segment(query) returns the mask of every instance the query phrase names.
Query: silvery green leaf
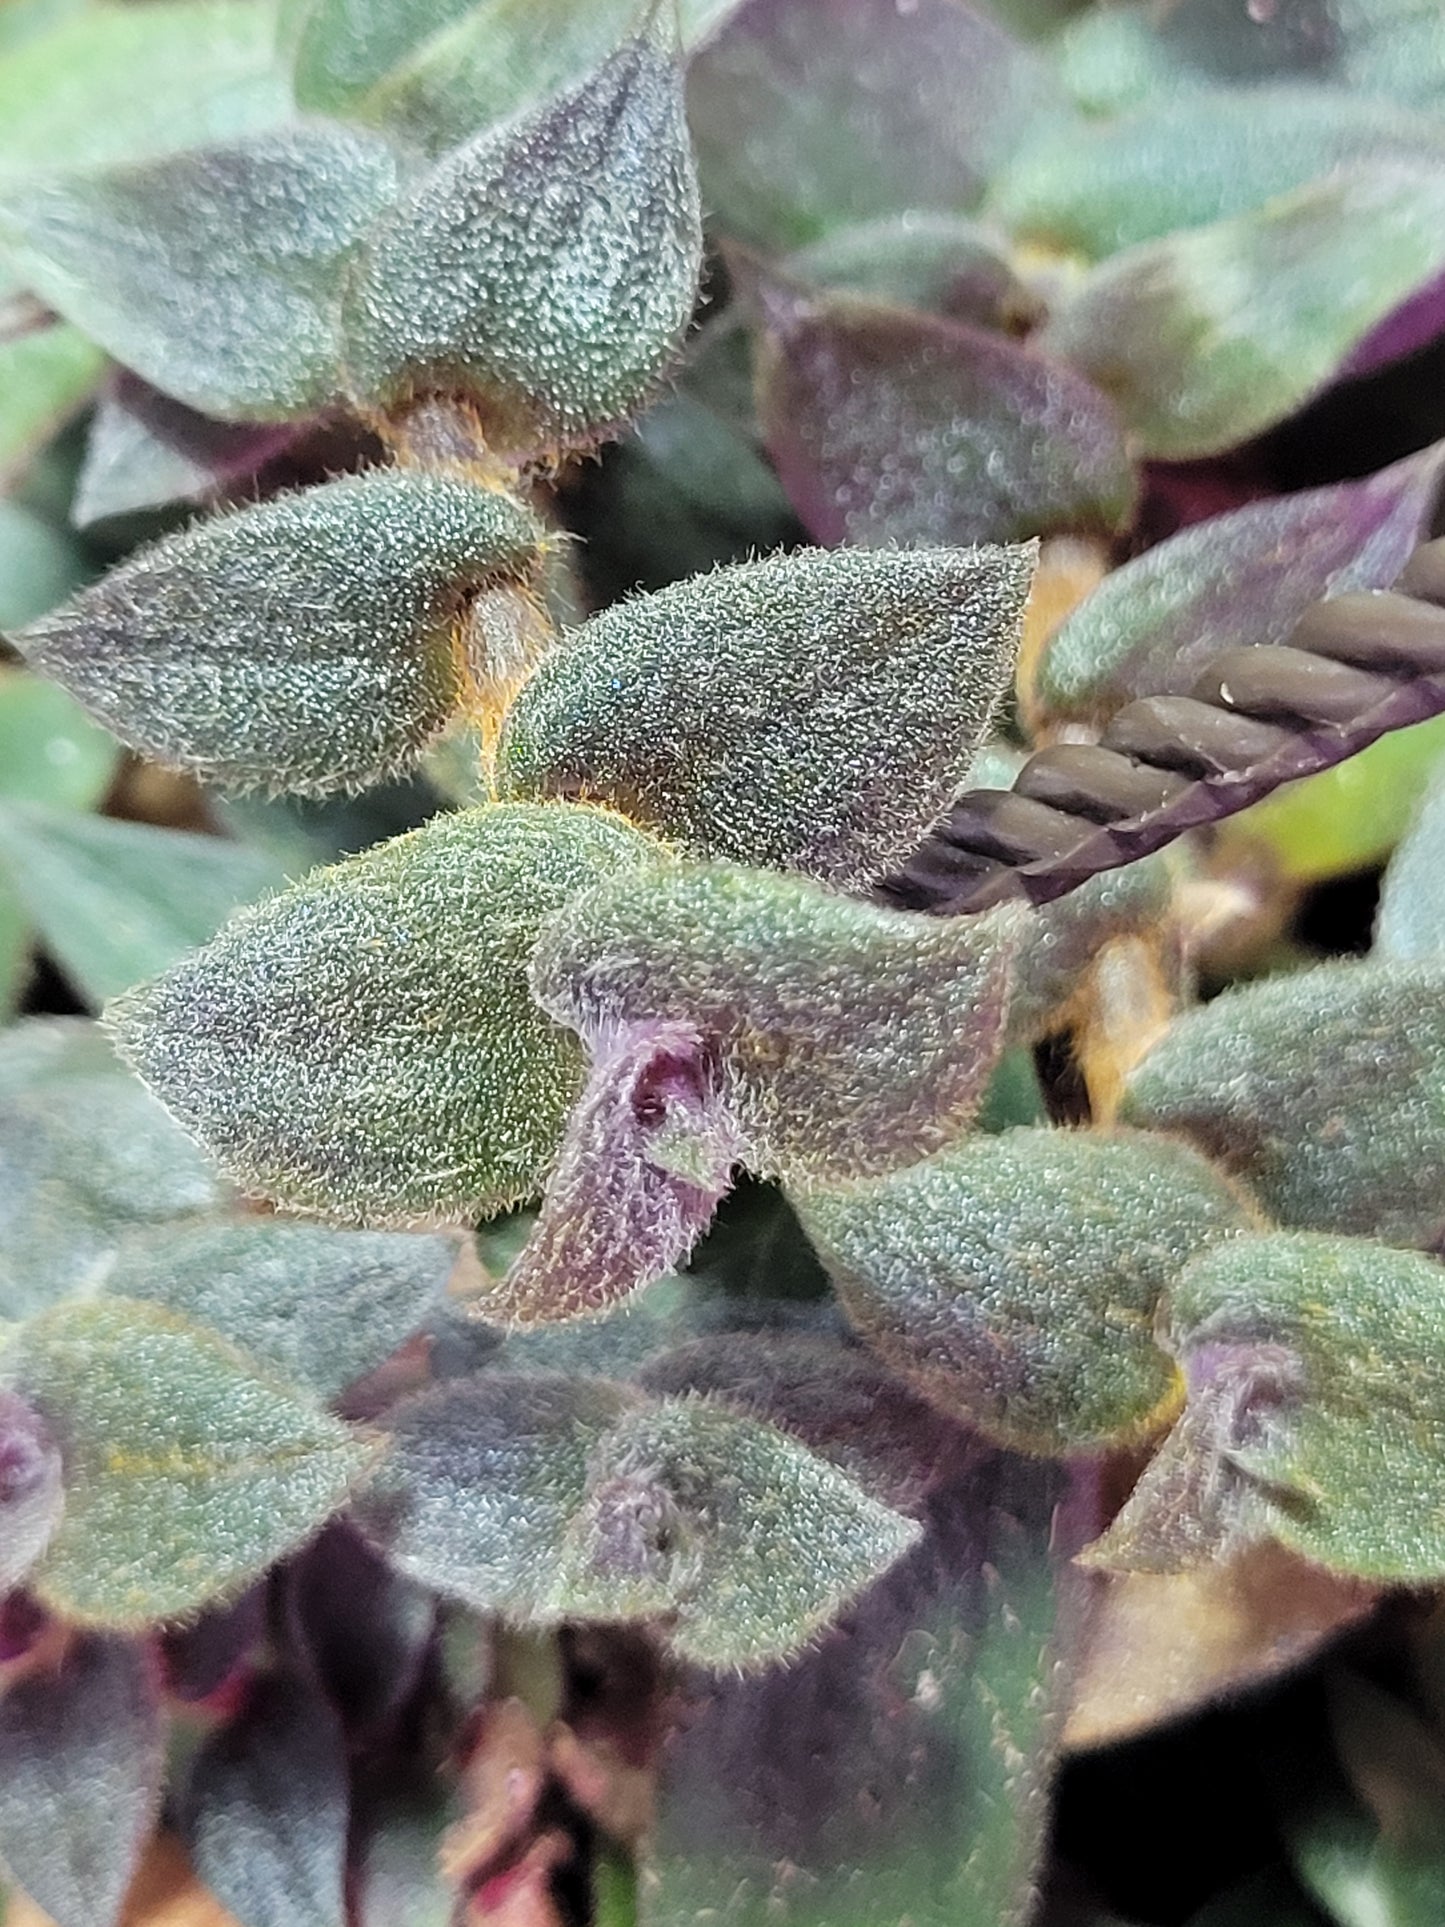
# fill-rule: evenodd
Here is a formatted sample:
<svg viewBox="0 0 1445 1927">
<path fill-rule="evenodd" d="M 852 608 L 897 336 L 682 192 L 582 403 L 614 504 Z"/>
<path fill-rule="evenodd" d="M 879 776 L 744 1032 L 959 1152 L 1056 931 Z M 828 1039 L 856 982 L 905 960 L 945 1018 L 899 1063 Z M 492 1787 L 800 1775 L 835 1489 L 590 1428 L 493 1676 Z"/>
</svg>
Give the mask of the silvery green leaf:
<svg viewBox="0 0 1445 1927">
<path fill-rule="evenodd" d="M 1435 959 L 1417 963 L 1341 962 L 1242 986 L 1180 1016 L 1134 1071 L 1120 1113 L 1125 1121 L 1187 1138 L 1246 1183 L 1275 1218 L 1288 1227 L 1378 1236 L 1391 1243 L 1437 1247 L 1445 1228 L 1445 1204 L 1436 1178 L 1445 1149 L 1445 1111 L 1440 1096 L 1445 1064 L 1445 963 Z"/>
<path fill-rule="evenodd" d="M 0 1700 L 0 1859 L 18 1884 L 58 1927 L 114 1927 L 159 1802 L 164 1731 L 158 1680 L 152 1660 L 137 1641 L 77 1634 L 58 1657 L 11 1681 Z"/>
<path fill-rule="evenodd" d="M 518 796 L 580 796 L 606 802 L 693 852 L 760 866 L 801 870 L 847 888 L 877 877 L 909 854 L 951 801 L 1012 673 L 1033 566 L 1031 548 L 992 548 L 877 552 L 805 550 L 744 563 L 615 605 L 568 635 L 524 687 L 507 720 L 499 758 L 502 783 Z"/>
<path fill-rule="evenodd" d="M 595 1053 L 617 1026 L 655 1024 L 685 1027 L 715 1064 L 746 1167 L 758 1174 L 824 1181 L 884 1171 L 936 1150 L 962 1133 L 974 1115 L 1004 1044 L 1013 955 L 1021 924 L 1011 911 L 964 919 L 936 920 L 885 909 L 836 894 L 809 879 L 716 862 L 619 873 L 561 908 L 544 929 L 532 964 L 532 981 L 543 1007 L 579 1030 Z"/>
<path fill-rule="evenodd" d="M 43 1552 L 58 1523 L 64 1504 L 61 1455 L 42 1418 L 14 1392 L 0 1390 L 0 1598 L 21 1582 Z"/>
<path fill-rule="evenodd" d="M 458 1252 L 455 1241 L 444 1236 L 353 1231 L 248 1216 L 133 1233 L 122 1241 L 103 1279 L 109 1294 L 158 1304 L 210 1328 L 290 1380 L 329 1400 L 387 1358 L 440 1304 Z"/>
<path fill-rule="evenodd" d="M 1377 956 L 1409 963 L 1426 960 L 1445 952 L 1445 839 L 1445 788 L 1438 765 L 1412 825 L 1392 856 L 1383 879 L 1373 947 Z"/>
<path fill-rule="evenodd" d="M 50 324 L 0 341 L 0 490 L 10 489 L 25 473 L 36 456 L 69 419 L 81 411 L 98 386 L 106 364 L 102 352 L 76 328 Z"/>
<path fill-rule="evenodd" d="M 1153 1134 L 1025 1129 L 972 1138 L 886 1177 L 834 1189 L 798 1189 L 790 1194 L 856 1328 L 882 1359 L 947 1411 L 1016 1449 L 1061 1455 L 1146 1435 L 1170 1415 L 1179 1387 L 1177 1368 L 1154 1338 L 1159 1300 L 1195 1253 L 1251 1224 L 1252 1212 L 1226 1179 L 1186 1146 Z"/>
<path fill-rule="evenodd" d="M 473 690 L 521 673 L 513 654 L 526 640 L 509 618 L 508 597 L 523 607 L 542 532 L 530 513 L 510 498 L 444 475 L 377 469 L 205 520 L 130 556 L 108 576 L 13 638 L 27 662 L 64 686 L 131 748 L 218 784 L 319 795 L 376 781 L 413 761 Z M 498 646 L 487 652 L 492 616 Z"/>
<path fill-rule="evenodd" d="M 341 295 L 370 227 L 397 196 L 395 155 L 380 137 L 318 121 L 220 146 L 125 166 L 0 179 L 0 242 L 26 284 L 101 347 L 164 391 L 205 412 L 235 419 L 279 420 L 334 401 L 342 382 Z"/>
<path fill-rule="evenodd" d="M 659 2 L 634 34 L 589 78 L 528 115 L 481 134 L 441 160 L 378 226 L 348 293 L 345 315 L 350 390 L 363 404 L 395 406 L 419 391 L 457 390 L 471 397 L 493 452 L 524 461 L 591 445 L 640 408 L 677 352 L 695 302 L 701 249 L 697 188 L 684 119 L 673 15 Z"/>
<path fill-rule="evenodd" d="M 488 806 L 447 816 L 304 881 L 233 918 L 212 943 L 113 1008 L 121 1048 L 152 1087 L 242 1185 L 307 1211 L 374 1225 L 470 1218 L 538 1194 L 584 1076 L 581 1045 L 535 1006 L 525 969 L 542 923 L 577 893 L 616 869 L 659 860 L 659 846 L 614 814 L 553 804 Z"/>
<path fill-rule="evenodd" d="M 17 629 L 54 606 L 87 579 L 91 570 L 79 545 L 71 535 L 15 501 L 0 500 L 0 632 Z"/>
<path fill-rule="evenodd" d="M 69 1619 L 132 1629 L 188 1614 L 235 1591 L 324 1523 L 373 1461 L 376 1447 L 216 1334 L 156 1305 L 105 1297 L 87 1304 L 62 1305 L 28 1322 L 3 1354 L 4 1378 L 44 1415 L 63 1453 L 66 1505 L 58 1527 L 30 1578 L 36 1596 Z"/>
</svg>

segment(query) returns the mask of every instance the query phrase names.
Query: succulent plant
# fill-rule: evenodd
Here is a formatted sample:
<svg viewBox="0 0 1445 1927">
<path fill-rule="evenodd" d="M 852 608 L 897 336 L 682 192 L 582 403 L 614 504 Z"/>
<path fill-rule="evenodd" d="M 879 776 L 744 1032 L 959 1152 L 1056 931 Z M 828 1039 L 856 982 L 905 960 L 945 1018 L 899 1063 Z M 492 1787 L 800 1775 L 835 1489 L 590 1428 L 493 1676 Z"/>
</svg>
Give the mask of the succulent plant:
<svg viewBox="0 0 1445 1927">
<path fill-rule="evenodd" d="M 1407 0 L 1139 5 L 947 0 L 14 0 L 0 17 L 0 1283 L 0 1868 L 18 1927 L 140 1927 L 180 1892 L 245 1927 L 672 1927 L 721 1914 L 745 1927 L 1043 1927 L 1440 1919 L 1445 1893 L 1438 1588 L 1445 1587 L 1445 735 L 1445 415 L 1445 27 Z M 1328 1699 L 1328 1740 L 1303 1769 L 1284 1725 L 1267 1852 L 1164 1904 L 1114 1881 L 1049 1820 L 1061 1762 L 1267 1678 L 1373 1614 L 1380 1648 L 1307 1676 Z M 1376 917 L 1347 894 L 1385 865 Z"/>
</svg>

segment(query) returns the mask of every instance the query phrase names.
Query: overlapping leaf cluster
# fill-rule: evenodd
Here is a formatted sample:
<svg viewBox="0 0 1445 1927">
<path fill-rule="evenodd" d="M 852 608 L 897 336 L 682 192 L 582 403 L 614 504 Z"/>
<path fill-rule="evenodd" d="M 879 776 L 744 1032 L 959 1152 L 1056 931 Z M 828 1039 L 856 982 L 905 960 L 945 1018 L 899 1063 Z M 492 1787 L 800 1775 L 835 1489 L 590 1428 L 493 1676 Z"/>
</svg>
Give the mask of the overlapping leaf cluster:
<svg viewBox="0 0 1445 1927">
<path fill-rule="evenodd" d="M 328 0 L 79 8 L 19 0 L 0 30 L 0 616 L 24 666 L 0 670 L 0 988 L 13 1011 L 40 954 L 107 1020 L 25 1019 L 0 1039 L 0 1779 L 0 1863 L 61 1927 L 111 1927 L 160 1810 L 241 1927 L 437 1919 L 870 1920 L 1023 1922 L 1032 1912 L 1046 1793 L 1085 1617 L 1131 1581 L 1259 1569 L 1357 1590 L 1445 1581 L 1445 1388 L 1438 1355 L 1445 1086 L 1438 792 L 1393 859 L 1372 954 L 1193 997 L 1193 969 L 1261 866 L 1278 901 L 1399 841 L 1437 738 L 1372 751 L 1365 812 L 1340 810 L 1347 770 L 1267 804 L 1213 850 L 1150 859 L 1043 909 L 937 919 L 895 909 L 889 878 L 948 858 L 930 838 L 963 787 L 1007 785 L 1027 737 L 1086 736 L 1134 697 L 1186 695 L 1222 651 L 1280 642 L 1319 597 L 1386 586 L 1436 522 L 1442 443 L 1279 498 L 1246 481 L 1266 430 L 1438 337 L 1445 143 L 1427 19 L 1362 0 L 1306 58 L 1263 20 L 1189 37 L 1204 7 L 1084 11 L 1046 41 L 952 0 L 688 2 Z M 72 110 L 131 75 L 167 84 L 168 116 Z M 1039 1084 L 1034 1047 L 1065 1039 L 1083 1091 Z M 593 492 L 595 555 L 580 568 L 562 530 Z M 589 613 L 608 554 L 642 593 Z M 591 481 L 575 463 L 639 419 Z"/>
</svg>

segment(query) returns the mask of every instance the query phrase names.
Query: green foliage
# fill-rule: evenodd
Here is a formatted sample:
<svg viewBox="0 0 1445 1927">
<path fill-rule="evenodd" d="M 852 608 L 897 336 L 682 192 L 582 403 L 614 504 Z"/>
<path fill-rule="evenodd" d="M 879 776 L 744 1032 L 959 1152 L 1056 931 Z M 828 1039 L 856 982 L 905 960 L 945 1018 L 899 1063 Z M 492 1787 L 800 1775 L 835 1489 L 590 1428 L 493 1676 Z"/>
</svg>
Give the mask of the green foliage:
<svg viewBox="0 0 1445 1927">
<path fill-rule="evenodd" d="M 0 1754 L 7 1768 L 0 1784 L 0 1861 L 58 1927 L 114 1927 L 158 1802 L 162 1762 L 163 1725 L 153 1664 L 139 1643 L 112 1637 L 76 1635 L 58 1660 L 12 1683 L 0 1700 Z"/>
<path fill-rule="evenodd" d="M 1130 248 L 1093 269 L 1054 314 L 1042 335 L 1042 346 L 1076 365 L 1114 399 L 1143 453 L 1173 460 L 1208 455 L 1246 440 L 1298 409 L 1381 319 L 1445 267 L 1440 220 L 1445 207 L 1445 171 L 1379 161 L 1355 163 L 1247 213 Z"/>
<path fill-rule="evenodd" d="M 548 457 L 598 440 L 642 404 L 676 353 L 694 304 L 701 245 L 696 181 L 686 135 L 672 15 L 658 0 L 641 27 L 587 80 L 518 121 L 485 131 L 441 160 L 379 225 L 348 293 L 345 319 L 351 387 L 363 402 L 404 403 L 415 391 L 458 389 L 474 399 L 489 446 L 516 458 Z"/>
<path fill-rule="evenodd" d="M 1445 794 L 1441 785 L 1438 753 L 1430 783 L 1407 834 L 1401 839 L 1383 879 L 1374 946 L 1377 956 L 1407 963 L 1428 960 L 1445 948 L 1445 903 L 1440 895 L 1445 882 L 1445 868 L 1441 862 L 1441 847 L 1445 832 Z"/>
<path fill-rule="evenodd" d="M 792 1650 L 913 1544 L 917 1527 L 858 1488 L 851 1479 L 773 1428 L 698 1399 L 648 1401 L 603 1380 L 538 1376 L 487 1376 L 426 1395 L 397 1414 L 389 1459 L 359 1506 L 362 1522 L 402 1570 L 481 1609 L 541 1625 L 571 1618 L 662 1620 L 677 1652 L 716 1667 L 756 1667 Z"/>
<path fill-rule="evenodd" d="M 1180 1017 L 1132 1076 L 1123 1112 L 1129 1122 L 1185 1136 L 1248 1182 L 1268 1211 L 1284 1225 L 1316 1230 L 1376 1235 L 1392 1243 L 1435 1246 L 1445 1221 L 1434 1173 L 1445 1142 L 1441 1071 L 1445 1024 L 1438 964 L 1338 963 L 1240 988 Z"/>
<path fill-rule="evenodd" d="M 0 498 L 0 631 L 16 629 L 43 613 L 84 581 L 89 571 L 76 540 L 20 504 Z"/>
<path fill-rule="evenodd" d="M 1439 1267 L 1429 1259 L 1362 1240 L 1283 1234 L 1226 1241 L 1193 1262 L 1167 1296 L 1167 1339 L 1183 1365 L 1189 1386 L 1187 1411 L 1094 1555 L 1099 1561 L 1159 1569 L 1216 1555 L 1266 1535 L 1330 1570 L 1376 1580 L 1416 1582 L 1445 1574 L 1445 1528 L 1438 1508 L 1419 1499 L 1437 1486 L 1445 1443 L 1445 1385 L 1439 1354 Z"/>
<path fill-rule="evenodd" d="M 62 1471 L 59 1451 L 39 1416 L 12 1392 L 0 1392 L 0 1590 L 7 1593 L 20 1583 L 42 1553 L 53 1534 L 63 1508 Z"/>
<path fill-rule="evenodd" d="M 518 797 L 578 796 L 608 803 L 697 854 L 815 875 L 843 887 L 866 882 L 903 860 L 950 801 L 1011 673 L 1032 569 L 1027 550 L 995 550 L 871 554 L 805 551 L 748 563 L 620 604 L 568 635 L 525 687 L 507 720 L 500 758 L 502 782 Z"/>
<path fill-rule="evenodd" d="M 186 1615 L 251 1578 L 309 1534 L 340 1504 L 374 1457 L 372 1448 L 302 1394 L 207 1329 L 156 1305 L 110 1297 L 91 1304 L 62 1305 L 28 1322 L 0 1357 L 0 1372 L 47 1417 L 65 1462 L 66 1504 L 62 1519 L 31 1579 L 38 1596 L 71 1619 L 115 1627 L 138 1627 Z"/>
<path fill-rule="evenodd" d="M 799 1190 L 794 1200 L 855 1328 L 881 1357 L 942 1407 L 1019 1450 L 1061 1454 L 1146 1435 L 1170 1414 L 1178 1389 L 1177 1369 L 1154 1337 L 1158 1304 L 1192 1256 L 1250 1223 L 1249 1208 L 1208 1163 L 1182 1145 L 1144 1134 L 1025 1130 L 968 1140 L 896 1174 L 834 1190 Z M 1057 1238 L 1060 1222 L 1068 1224 L 1067 1245 Z"/>
<path fill-rule="evenodd" d="M 12 487 L 51 437 L 84 406 L 98 384 L 105 362 L 99 350 L 76 329 L 58 325 L 41 327 L 7 340 L 0 335 L 0 488 Z"/>
<path fill-rule="evenodd" d="M 526 964 L 545 919 L 608 872 L 654 861 L 655 844 L 617 817 L 592 809 L 555 804 L 491 807 L 453 814 L 304 881 L 233 918 L 212 943 L 112 1008 L 116 1033 L 129 1060 L 241 1185 L 310 1212 L 376 1225 L 487 1214 L 528 1198 L 538 1191 L 583 1078 L 581 1046 L 534 1005 L 527 988 Z"/>
<path fill-rule="evenodd" d="M 447 722 L 467 690 L 461 634 L 468 602 L 494 589 L 522 591 L 535 566 L 542 532 L 520 504 L 452 478 L 382 470 L 326 484 L 195 525 L 141 551 L 87 591 L 18 635 L 16 643 L 31 665 L 66 685 L 86 707 L 131 746 L 221 784 L 322 794 L 376 780 L 406 766 Z M 477 639 L 477 672 L 501 677 L 518 670 L 501 605 L 499 661 L 490 660 L 485 612 Z"/>
<path fill-rule="evenodd" d="M 622 871 L 562 908 L 543 931 L 532 965 L 532 984 L 544 1007 L 591 1038 L 623 1024 L 660 1023 L 690 1028 L 716 1054 L 729 1107 L 741 1132 L 743 1162 L 758 1175 L 822 1181 L 889 1169 L 945 1144 L 968 1126 L 1003 1047 L 1011 962 L 1020 924 L 1009 912 L 958 923 L 936 922 L 836 896 L 810 880 L 714 862 Z"/>
</svg>

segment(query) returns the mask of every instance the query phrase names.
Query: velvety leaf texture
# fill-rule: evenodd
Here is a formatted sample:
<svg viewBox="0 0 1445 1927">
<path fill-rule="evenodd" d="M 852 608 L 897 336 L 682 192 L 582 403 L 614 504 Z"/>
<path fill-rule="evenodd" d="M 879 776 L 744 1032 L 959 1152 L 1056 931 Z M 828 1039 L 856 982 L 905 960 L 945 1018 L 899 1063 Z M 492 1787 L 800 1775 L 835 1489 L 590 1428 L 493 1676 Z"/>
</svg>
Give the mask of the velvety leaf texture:
<svg viewBox="0 0 1445 1927">
<path fill-rule="evenodd" d="M 990 216 L 1015 234 L 1097 258 L 1189 228 L 1241 214 L 1351 162 L 1391 157 L 1445 162 L 1445 141 L 1437 122 L 1405 113 L 1387 100 L 1314 86 L 1286 85 L 1212 90 L 1188 98 L 1174 92 L 1087 127 L 1043 124 L 990 187 L 987 204 Z"/>
<path fill-rule="evenodd" d="M 1445 789 L 1438 766 L 1412 825 L 1394 853 L 1384 875 L 1374 935 L 1374 953 L 1381 958 L 1409 963 L 1427 960 L 1445 954 Z"/>
<path fill-rule="evenodd" d="M 693 61 L 687 102 L 709 209 L 726 233 L 767 248 L 798 246 L 842 225 L 910 209 L 955 211 L 975 203 L 990 173 L 1035 113 L 1069 110 L 1056 97 L 1042 61 L 985 14 L 949 0 L 921 0 L 903 10 L 888 0 L 748 0 Z"/>
<path fill-rule="evenodd" d="M 216 1209 L 226 1192 L 202 1153 L 155 1099 L 112 1058 L 93 1066 L 84 1061 L 22 1082 L 17 1057 L 69 1050 L 79 1059 L 90 1050 L 71 1032 L 63 1038 L 46 1025 L 38 1037 L 28 1026 L 9 1055 L 18 1086 L 0 1096 L 0 1319 L 24 1318 L 67 1295 L 94 1287 L 100 1267 L 121 1238 L 137 1228 Z"/>
<path fill-rule="evenodd" d="M 508 498 L 444 476 L 379 470 L 278 498 L 186 529 L 129 558 L 99 583 L 14 638 L 29 663 L 68 688 L 88 709 L 134 749 L 223 785 L 321 794 L 378 780 L 406 765 L 445 724 L 465 693 L 459 630 L 468 598 L 491 587 L 526 581 L 536 560 L 540 531 L 529 513 Z"/>
<path fill-rule="evenodd" d="M 658 4 L 646 25 L 589 79 L 529 115 L 482 134 L 443 159 L 379 226 L 348 296 L 346 318 L 351 390 L 362 402 L 398 403 L 417 391 L 457 388 L 474 397 L 494 451 L 526 459 L 588 445 L 636 410 L 672 361 L 694 306 L 700 255 L 700 222 L 696 182 L 684 120 L 673 16 Z"/>
<path fill-rule="evenodd" d="M 733 566 L 615 606 L 569 634 L 525 686 L 508 718 L 500 755 L 501 781 L 515 796 L 583 796 L 602 800 L 697 854 L 807 872 L 846 887 L 875 877 L 909 853 L 949 803 L 1012 672 L 1033 565 L 1029 549 L 993 549 L 874 553 L 802 551 Z"/>
<path fill-rule="evenodd" d="M 659 1390 L 712 1392 L 780 1425 L 922 1520 L 922 1541 L 789 1665 L 746 1677 L 685 1672 L 675 1684 L 658 1772 L 657 1808 L 637 1910 L 644 1927 L 682 1927 L 714 1909 L 721 1894 L 739 1927 L 957 1927 L 963 1922 L 1016 1927 L 1031 1914 L 1050 1774 L 1063 1714 L 1080 1590 L 1067 1564 L 1080 1524 L 1058 1510 L 1066 1485 L 1059 1467 L 1000 1452 L 938 1414 L 860 1354 L 834 1342 L 752 1336 L 685 1347 L 649 1375 Z"/>
<path fill-rule="evenodd" d="M 741 1133 L 744 1163 L 761 1176 L 846 1178 L 887 1169 L 939 1148 L 967 1128 L 1002 1049 L 1017 920 L 1011 913 L 945 922 L 889 911 L 836 895 L 810 880 L 716 863 L 620 876 L 577 899 L 551 920 L 537 947 L 531 977 L 542 1006 L 579 1029 L 594 1049 L 616 1024 L 654 1022 L 687 1025 L 717 1055 L 726 1099 Z"/>
<path fill-rule="evenodd" d="M 1445 1521 L 1428 1496 L 1438 1488 L 1445 1449 L 1445 1378 L 1440 1359 L 1440 1271 L 1431 1259 L 1357 1239 L 1281 1234 L 1226 1243 L 1195 1261 L 1169 1296 L 1167 1337 L 1187 1372 L 1190 1407 L 1133 1497 L 1091 1557 L 1104 1564 L 1190 1564 L 1253 1538 L 1272 1537 L 1329 1570 L 1379 1581 L 1412 1583 L 1437 1579 L 1445 1568 Z"/>
<path fill-rule="evenodd" d="M 183 1831 L 198 1876 L 244 1927 L 347 1927 L 344 1879 L 350 1802 L 344 1737 L 338 1718 L 317 1691 L 300 1678 L 278 1674 L 257 1682 L 238 1716 L 206 1737 L 192 1765 L 185 1790 Z"/>
<path fill-rule="evenodd" d="M 162 1724 L 156 1678 L 142 1646 L 117 1638 L 74 1635 L 57 1663 L 42 1666 L 11 1682 L 0 1701 L 0 1858 L 14 1879 L 59 1927 L 113 1927 L 158 1803 L 162 1761 Z"/>
<path fill-rule="evenodd" d="M 29 287 L 115 357 L 164 391 L 203 411 L 231 418 L 282 419 L 334 400 L 341 378 L 340 294 L 371 224 L 396 197 L 398 172 L 391 149 L 377 137 L 321 121 L 237 143 L 129 166 L 0 182 L 0 237 Z"/>
<path fill-rule="evenodd" d="M 1195 524 L 1123 565 L 1105 578 L 1049 640 L 1037 672 L 1032 699 L 1045 716 L 1102 722 L 1131 700 L 1152 694 L 1187 694 L 1213 657 L 1231 648 L 1284 642 L 1311 602 L 1334 594 L 1387 587 L 1399 575 L 1415 546 L 1428 537 L 1445 464 L 1445 446 L 1437 445 L 1367 477 L 1265 500 Z"/>
<path fill-rule="evenodd" d="M 1145 1434 L 1168 1416 L 1179 1389 L 1176 1368 L 1154 1339 L 1158 1301 L 1193 1254 L 1249 1224 L 1249 1214 L 1232 1187 L 1197 1154 L 1168 1139 L 1141 1133 L 1023 1130 L 966 1141 L 900 1172 L 859 1186 L 793 1193 L 803 1223 L 834 1279 L 848 1316 L 868 1344 L 929 1397 L 990 1435 L 1023 1450 L 1063 1454 Z"/>
<path fill-rule="evenodd" d="M 1244 441 L 1295 411 L 1326 382 L 1372 327 L 1445 266 L 1445 167 L 1423 168 L 1380 161 L 1349 166 L 1246 214 L 1124 251 L 1094 269 L 1068 296 L 1042 332 L 1040 347 L 1071 362 L 1117 402 L 1126 425 L 1145 454 L 1175 460 L 1212 454 Z"/>
<path fill-rule="evenodd" d="M 998 231 L 971 220 L 940 213 L 917 212 L 885 217 L 836 230 L 790 256 L 784 264 L 787 279 L 815 287 L 832 288 L 977 325 L 1005 330 L 1037 312 L 1037 301 L 1007 260 L 1007 242 Z"/>
<path fill-rule="evenodd" d="M 189 1614 L 260 1572 L 337 1510 L 374 1455 L 366 1442 L 215 1334 L 156 1306 L 112 1298 L 57 1308 L 28 1323 L 3 1356 L 4 1375 L 48 1420 L 65 1462 L 66 1510 L 31 1580 L 36 1594 L 70 1619 L 133 1628 Z"/>
<path fill-rule="evenodd" d="M 262 852 L 227 840 L 82 813 L 0 800 L 0 870 L 35 923 L 45 948 L 86 1001 L 95 1006 L 168 966 L 189 949 L 211 937 L 232 910 L 282 884 L 281 868 Z"/>
<path fill-rule="evenodd" d="M 1010 541 L 1061 531 L 1110 532 L 1128 519 L 1136 484 L 1114 401 L 1061 361 L 985 329 L 840 295 L 811 297 L 780 290 L 765 298 L 766 328 L 759 369 L 759 415 L 774 464 L 802 520 L 816 540 L 868 545 Z"/>
<path fill-rule="evenodd" d="M 46 1548 L 63 1509 L 61 1453 L 38 1414 L 12 1392 L 0 1390 L 0 1597 L 17 1585 Z"/>
<path fill-rule="evenodd" d="M 108 1293 L 162 1305 L 217 1332 L 291 1381 L 330 1399 L 385 1359 L 421 1324 L 442 1299 L 459 1248 L 453 1238 L 405 1233 L 370 1233 L 260 1219 L 236 1219 L 132 1235 L 122 1243 L 103 1279 Z"/>
<path fill-rule="evenodd" d="M 585 1072 L 578 1042 L 536 1008 L 527 987 L 526 963 L 544 919 L 615 868 L 654 861 L 657 845 L 614 815 L 556 804 L 486 807 L 445 817 L 303 882 L 233 919 L 212 943 L 113 1008 L 121 1048 L 151 1086 L 242 1185 L 309 1212 L 377 1224 L 473 1218 L 538 1194 Z"/>
<path fill-rule="evenodd" d="M 1379 1236 L 1388 1242 L 1436 1247 L 1445 1227 L 1437 1176 L 1445 1140 L 1441 1084 L 1445 1045 L 1445 967 L 1433 962 L 1410 965 L 1375 962 L 1334 964 L 1236 989 L 1180 1017 L 1140 1065 L 1129 1085 L 1121 1115 L 1130 1122 L 1187 1137 L 1249 1184 L 1269 1212 L 1288 1227 Z"/>
<path fill-rule="evenodd" d="M 913 1544 L 918 1528 L 859 1488 L 846 1474 L 767 1424 L 693 1397 L 649 1402 L 604 1381 L 492 1375 L 426 1395 L 402 1409 L 388 1463 L 360 1506 L 362 1522 L 402 1570 L 479 1608 L 542 1624 L 575 1617 L 620 1621 L 661 1619 L 676 1650 L 712 1667 L 757 1667 L 790 1652 Z"/>
</svg>

